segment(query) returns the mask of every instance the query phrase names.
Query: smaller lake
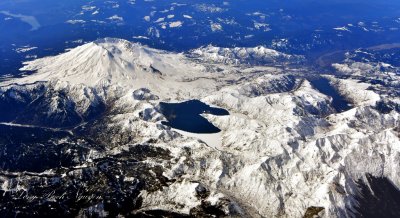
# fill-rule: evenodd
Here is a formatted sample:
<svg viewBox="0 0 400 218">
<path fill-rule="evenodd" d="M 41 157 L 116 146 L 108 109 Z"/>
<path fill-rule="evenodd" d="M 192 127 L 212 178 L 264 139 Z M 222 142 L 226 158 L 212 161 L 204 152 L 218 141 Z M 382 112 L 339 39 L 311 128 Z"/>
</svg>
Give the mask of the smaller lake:
<svg viewBox="0 0 400 218">
<path fill-rule="evenodd" d="M 341 95 L 338 92 L 330 83 L 328 79 L 321 77 L 316 79 L 311 79 L 310 82 L 314 88 L 318 90 L 320 92 L 328 96 L 332 97 L 332 105 L 334 109 L 338 112 L 341 112 L 346 111 L 352 108 L 351 104 Z"/>
<path fill-rule="evenodd" d="M 200 115 L 203 114 L 210 114 L 220 116 L 229 115 L 229 113 L 226 109 L 212 107 L 198 100 L 190 100 L 185 102 L 177 103 L 168 103 L 162 102 L 159 104 L 161 113 L 165 116 L 168 121 L 163 121 L 162 124 L 177 129 L 192 133 L 199 133 L 203 134 L 210 133 L 217 133 L 221 131 L 206 119 Z"/>
</svg>

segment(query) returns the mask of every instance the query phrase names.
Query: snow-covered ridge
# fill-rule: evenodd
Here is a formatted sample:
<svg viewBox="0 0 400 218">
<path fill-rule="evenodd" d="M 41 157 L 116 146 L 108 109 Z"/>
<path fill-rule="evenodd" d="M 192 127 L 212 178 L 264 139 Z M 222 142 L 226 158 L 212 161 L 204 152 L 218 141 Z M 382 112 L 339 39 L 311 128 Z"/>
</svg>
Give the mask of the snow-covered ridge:
<svg viewBox="0 0 400 218">
<path fill-rule="evenodd" d="M 396 187 L 400 187 L 399 172 L 400 143 L 399 134 L 400 119 L 399 110 L 387 108 L 382 112 L 376 105 L 380 103 L 400 102 L 398 97 L 375 92 L 378 87 L 354 78 L 341 79 L 331 76 L 326 76 L 339 92 L 353 103 L 354 108 L 338 114 L 332 107 L 332 98 L 314 88 L 307 78 L 289 70 L 284 71 L 270 66 L 252 66 L 247 64 L 277 63 L 280 59 L 290 63 L 292 56 L 262 47 L 252 48 L 225 48 L 207 47 L 180 54 L 158 50 L 119 39 L 107 38 L 80 46 L 63 54 L 27 62 L 23 70 L 36 71 L 28 77 L 6 80 L 0 83 L 0 109 L 10 125 L 23 124 L 27 126 L 82 127 L 91 139 L 104 144 L 105 150 L 99 151 L 89 146 L 91 155 L 83 156 L 75 167 L 67 170 L 68 175 L 58 179 L 66 184 L 74 183 L 86 185 L 81 173 L 86 167 L 96 171 L 98 164 L 104 157 L 122 164 L 110 164 L 113 178 L 127 161 L 133 159 L 137 167 L 127 166 L 121 176 L 124 182 L 132 182 L 126 186 L 118 186 L 123 191 L 127 191 L 124 187 L 138 187 L 136 182 L 151 183 L 150 187 L 136 190 L 143 199 L 141 208 L 134 212 L 160 209 L 194 216 L 196 211 L 208 206 L 219 209 L 225 216 L 262 217 L 302 217 L 311 208 L 318 208 L 318 214 L 327 217 L 354 217 L 357 202 L 354 197 L 360 192 L 356 182 L 364 180 L 367 173 L 375 176 L 388 178 Z M 205 103 L 228 110 L 230 115 L 225 116 L 201 115 L 221 130 L 219 143 L 213 147 L 193 137 L 182 135 L 161 123 L 166 119 L 159 109 L 161 101 L 177 102 L 192 99 L 198 99 Z M 0 175 L 0 188 L 9 191 L 12 178 Z M 29 177 L 24 180 L 27 187 L 34 186 L 35 177 Z M 108 189 L 108 180 L 98 183 Z M 158 180 L 169 181 L 157 186 Z M 95 118 L 95 123 L 85 123 Z"/>
<path fill-rule="evenodd" d="M 112 86 L 119 86 L 126 90 L 133 89 L 147 88 L 158 95 L 167 97 L 182 92 L 192 92 L 196 90 L 205 94 L 214 90 L 225 80 L 234 79 L 235 75 L 215 74 L 210 64 L 215 63 L 229 64 L 225 66 L 217 66 L 224 71 L 232 71 L 231 67 L 239 66 L 244 64 L 261 65 L 267 66 L 272 64 L 301 61 L 303 57 L 284 54 L 261 46 L 253 48 L 222 48 L 209 46 L 190 51 L 186 53 L 176 53 L 153 49 L 138 43 L 133 43 L 122 39 L 104 38 L 79 46 L 57 56 L 47 57 L 25 62 L 22 71 L 35 71 L 31 75 L 21 78 L 3 81 L 0 85 L 21 84 L 29 84 L 41 81 L 51 81 L 68 85 L 81 85 L 89 87 L 101 88 Z"/>
<path fill-rule="evenodd" d="M 190 53 L 193 57 L 197 58 L 211 62 L 236 65 L 243 64 L 247 64 L 258 65 L 278 63 L 289 62 L 300 62 L 304 60 L 304 57 L 295 55 L 291 55 L 287 54 L 271 49 L 267 48 L 263 46 L 251 47 L 243 47 L 227 48 L 217 47 L 210 45 L 209 46 L 196 49 L 192 50 Z"/>
</svg>

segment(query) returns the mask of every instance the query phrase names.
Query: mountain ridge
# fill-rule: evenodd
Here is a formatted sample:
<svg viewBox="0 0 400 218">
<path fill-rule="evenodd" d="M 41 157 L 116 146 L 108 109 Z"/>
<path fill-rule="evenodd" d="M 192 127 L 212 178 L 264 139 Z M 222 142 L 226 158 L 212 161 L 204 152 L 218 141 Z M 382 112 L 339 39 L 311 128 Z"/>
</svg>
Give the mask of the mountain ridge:
<svg viewBox="0 0 400 218">
<path fill-rule="evenodd" d="M 73 199 L 75 185 L 78 189 L 91 190 L 102 198 L 71 206 L 66 202 L 54 202 L 58 212 L 98 215 L 110 214 L 123 216 L 158 213 L 192 216 L 223 216 L 259 217 L 266 216 L 299 217 L 310 214 L 328 217 L 350 217 L 360 212 L 359 193 L 369 184 L 374 182 L 373 178 L 384 177 L 400 188 L 400 177 L 395 166 L 399 162 L 400 142 L 398 131 L 400 124 L 400 111 L 388 108 L 382 113 L 377 106 L 389 101 L 400 102 L 397 97 L 389 97 L 376 85 L 354 78 L 341 78 L 334 75 L 322 75 L 338 93 L 348 99 L 352 106 L 343 112 L 334 110 L 332 98 L 314 88 L 307 75 L 303 75 L 308 69 L 283 70 L 269 65 L 233 65 L 228 62 L 211 62 L 207 59 L 191 58 L 190 54 L 172 53 L 148 48 L 122 40 L 106 39 L 87 44 L 60 55 L 28 62 L 25 69 L 38 71 L 26 77 L 3 81 L 0 86 L 0 123 L 6 122 L 11 125 L 0 125 L 4 133 L 0 141 L 11 146 L 0 147 L 1 160 L 13 160 L 13 164 L 6 162 L 0 164 L 20 178 L 23 185 L 14 186 L 15 176 L 0 175 L 1 191 L 7 193 L 9 205 L 16 194 L 9 190 L 29 191 L 39 187 L 43 192 L 41 198 L 30 204 L 41 209 L 40 201 L 46 201 L 43 193 L 56 187 L 59 192 Z M 207 105 L 229 111 L 223 117 L 205 113 L 200 115 L 220 130 L 220 145 L 213 147 L 195 137 L 179 133 L 166 125 L 167 118 L 162 109 L 163 102 L 178 104 L 194 98 Z M 36 167 L 29 168 L 24 164 L 28 159 L 41 160 Z M 38 173 L 49 175 L 40 183 L 36 182 Z M 17 209 L 28 215 L 30 206 L 22 206 Z M 21 135 L 18 140 L 10 143 L 9 136 Z M 36 171 L 27 176 L 22 170 Z M 365 205 L 374 202 L 364 198 Z M 55 162 L 53 157 L 57 157 L 63 161 Z M 105 65 L 98 65 L 102 60 L 106 60 Z M 126 78 L 137 72 L 137 77 Z M 74 208 L 68 212 L 62 208 Z"/>
</svg>

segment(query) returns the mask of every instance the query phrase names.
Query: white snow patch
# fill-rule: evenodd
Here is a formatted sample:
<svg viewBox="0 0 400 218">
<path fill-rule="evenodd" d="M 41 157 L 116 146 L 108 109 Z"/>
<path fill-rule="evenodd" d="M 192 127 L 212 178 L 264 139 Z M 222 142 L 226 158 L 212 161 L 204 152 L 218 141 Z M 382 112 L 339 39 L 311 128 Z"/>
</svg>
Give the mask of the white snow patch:
<svg viewBox="0 0 400 218">
<path fill-rule="evenodd" d="M 210 25 L 211 29 L 213 32 L 222 31 L 222 29 L 223 29 L 221 24 L 212 22 Z"/>
<path fill-rule="evenodd" d="M 175 131 L 185 136 L 199 139 L 204 142 L 209 146 L 214 148 L 218 148 L 222 146 L 222 142 L 221 133 L 205 134 L 192 133 L 181 130 L 176 129 L 172 129 Z"/>
<path fill-rule="evenodd" d="M 117 15 L 113 15 L 113 16 L 107 18 L 108 20 L 117 21 L 122 21 L 120 22 L 124 21 L 123 17 L 121 17 Z"/>
<path fill-rule="evenodd" d="M 339 31 L 343 31 L 352 32 L 345 26 L 341 27 L 337 27 L 333 28 L 335 30 Z"/>
<path fill-rule="evenodd" d="M 183 22 L 179 21 L 177 21 L 169 23 L 169 27 L 172 28 L 177 28 L 182 26 Z"/>
<path fill-rule="evenodd" d="M 15 49 L 16 52 L 19 53 L 23 53 L 31 51 L 36 49 L 39 47 L 36 47 L 32 46 L 34 47 L 28 46 L 23 46 L 23 47 Z"/>
<path fill-rule="evenodd" d="M 83 24 L 87 22 L 84 20 L 67 20 L 66 23 L 71 24 Z"/>
<path fill-rule="evenodd" d="M 145 16 L 143 19 L 148 22 L 149 22 L 151 18 L 149 17 L 151 16 Z"/>
</svg>

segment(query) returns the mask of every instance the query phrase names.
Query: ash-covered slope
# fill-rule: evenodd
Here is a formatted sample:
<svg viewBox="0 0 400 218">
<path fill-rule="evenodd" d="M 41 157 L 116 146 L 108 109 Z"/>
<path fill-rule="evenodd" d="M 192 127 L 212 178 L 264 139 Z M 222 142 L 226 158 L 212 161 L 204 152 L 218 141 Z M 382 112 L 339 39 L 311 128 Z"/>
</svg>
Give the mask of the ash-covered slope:
<svg viewBox="0 0 400 218">
<path fill-rule="evenodd" d="M 393 204 L 384 210 L 368 211 L 369 207 L 378 207 L 374 196 L 379 196 L 382 201 L 398 198 L 395 192 L 390 196 L 390 191 L 400 188 L 400 144 L 399 135 L 400 115 L 395 104 L 400 101 L 389 87 L 381 88 L 376 84 L 350 77 L 340 79 L 333 76 L 323 76 L 337 93 L 318 91 L 309 81 L 315 81 L 315 75 L 305 74 L 309 69 L 297 68 L 285 71 L 276 67 L 249 64 L 248 56 L 234 56 L 241 60 L 234 64 L 224 61 L 210 63 L 209 58 L 200 55 L 193 58 L 193 51 L 186 54 L 178 54 L 152 49 L 118 39 L 104 39 L 78 47 L 60 55 L 28 62 L 23 69 L 36 71 L 29 76 L 5 81 L 0 84 L 0 196 L 0 216 L 63 216 L 76 217 L 107 216 L 172 217 L 187 216 L 210 217 L 232 216 L 247 217 L 312 217 L 316 215 L 327 217 L 354 217 L 362 215 L 398 216 L 397 206 Z M 218 146 L 207 144 L 196 138 L 183 135 L 164 125 L 168 119 L 161 108 L 164 102 L 178 102 L 197 99 L 212 106 L 230 111 L 222 116 L 215 116 L 204 111 L 203 117 L 222 131 L 215 136 L 221 141 Z M 338 113 L 333 104 L 334 96 L 342 96 L 352 105 L 351 109 Z M 249 48 L 245 51 L 258 51 L 260 48 Z"/>
</svg>

